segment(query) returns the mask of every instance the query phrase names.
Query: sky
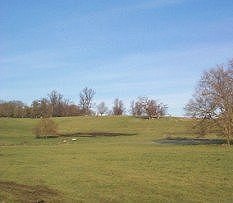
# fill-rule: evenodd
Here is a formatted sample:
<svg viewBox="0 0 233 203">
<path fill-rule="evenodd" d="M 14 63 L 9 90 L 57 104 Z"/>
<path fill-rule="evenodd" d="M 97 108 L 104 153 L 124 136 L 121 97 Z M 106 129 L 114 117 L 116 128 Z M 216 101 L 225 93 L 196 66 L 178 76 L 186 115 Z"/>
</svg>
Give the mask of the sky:
<svg viewBox="0 0 233 203">
<path fill-rule="evenodd" d="M 20 100 L 30 105 L 33 100 L 45 97 L 53 90 L 60 92 L 67 98 L 78 104 L 79 92 L 86 86 L 96 91 L 94 102 L 98 104 L 103 100 L 110 108 L 115 98 L 121 98 L 128 108 L 131 101 L 140 96 L 146 96 L 168 105 L 168 111 L 170 115 L 180 116 L 184 114 L 184 106 L 192 96 L 194 89 L 204 70 L 212 68 L 219 64 L 225 63 L 233 57 L 233 0 L 227 0 L 82 0 L 0 0 L 0 100 Z"/>
</svg>

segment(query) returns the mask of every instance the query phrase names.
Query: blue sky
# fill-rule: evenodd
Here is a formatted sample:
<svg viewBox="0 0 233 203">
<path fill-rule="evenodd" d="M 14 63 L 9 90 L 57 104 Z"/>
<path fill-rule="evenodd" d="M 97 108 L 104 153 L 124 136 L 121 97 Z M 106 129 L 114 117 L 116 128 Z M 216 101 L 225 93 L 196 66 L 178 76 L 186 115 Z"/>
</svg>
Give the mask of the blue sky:
<svg viewBox="0 0 233 203">
<path fill-rule="evenodd" d="M 233 57 L 233 0 L 115 0 L 39 0 L 35 1 L 27 0 L 0 0 L 0 100 L 21 100 L 29 104 L 35 99 L 43 97 L 49 92 L 55 89 L 77 104 L 80 90 L 87 86 L 96 90 L 95 103 L 105 101 L 110 107 L 116 97 L 123 100 L 128 107 L 130 101 L 140 96 L 148 96 L 167 104 L 172 115 L 183 115 L 183 108 L 191 96 L 203 70 L 209 69 L 217 64 L 226 62 Z"/>
</svg>

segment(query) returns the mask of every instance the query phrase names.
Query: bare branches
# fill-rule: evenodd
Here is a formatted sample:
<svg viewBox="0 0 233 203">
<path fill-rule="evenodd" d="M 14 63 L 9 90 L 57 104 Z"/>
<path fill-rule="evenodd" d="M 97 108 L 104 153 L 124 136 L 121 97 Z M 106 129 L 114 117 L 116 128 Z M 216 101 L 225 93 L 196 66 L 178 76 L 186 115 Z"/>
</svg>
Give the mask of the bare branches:
<svg viewBox="0 0 233 203">
<path fill-rule="evenodd" d="M 107 113 L 108 112 L 108 108 L 105 104 L 105 102 L 101 102 L 101 103 L 97 105 L 97 109 L 98 113 L 102 116 L 102 115 Z"/>
<path fill-rule="evenodd" d="M 137 101 L 135 102 L 133 101 L 131 105 L 131 110 L 133 115 L 138 116 L 147 116 L 150 118 L 160 118 L 160 117 L 165 115 L 167 110 L 167 106 L 162 103 L 158 103 L 157 101 L 152 99 L 148 99 L 147 97 L 139 97 Z"/>
<path fill-rule="evenodd" d="M 119 100 L 118 98 L 114 100 L 113 113 L 112 111 L 113 115 L 122 115 L 123 114 L 125 110 L 124 105 L 122 100 Z"/>
<path fill-rule="evenodd" d="M 59 116 L 63 116 L 64 105 L 63 96 L 63 95 L 54 90 L 48 95 L 52 108 L 52 116 L 56 117 Z"/>
<path fill-rule="evenodd" d="M 233 68 L 232 61 L 230 61 L 228 66 L 223 65 L 219 65 L 214 69 L 212 69 L 204 73 L 200 80 L 192 99 L 188 103 L 185 108 L 187 115 L 197 118 L 202 122 L 208 119 L 214 122 L 207 122 L 206 128 L 210 126 L 210 123 L 214 123 L 221 129 L 223 134 L 226 138 L 229 144 L 233 136 Z"/>
<path fill-rule="evenodd" d="M 79 96 L 80 96 L 80 100 L 79 103 L 81 108 L 83 112 L 83 114 L 88 115 L 90 115 L 91 111 L 92 103 L 93 98 L 95 94 L 95 91 L 93 89 L 85 87 L 82 91 Z"/>
</svg>

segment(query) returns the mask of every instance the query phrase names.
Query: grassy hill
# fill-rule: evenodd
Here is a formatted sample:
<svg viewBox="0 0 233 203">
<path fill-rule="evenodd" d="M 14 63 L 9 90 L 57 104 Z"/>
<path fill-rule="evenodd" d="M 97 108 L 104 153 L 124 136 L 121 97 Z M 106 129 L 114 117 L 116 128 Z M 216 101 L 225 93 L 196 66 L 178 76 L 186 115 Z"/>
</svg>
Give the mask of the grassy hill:
<svg viewBox="0 0 233 203">
<path fill-rule="evenodd" d="M 67 137 L 52 138 L 47 140 L 35 138 L 32 131 L 38 120 L 32 119 L 16 119 L 0 118 L 0 200 L 11 201 L 33 201 L 37 200 L 56 201 L 117 202 L 148 202 L 165 201 L 188 202 L 233 202 L 233 151 L 221 145 L 181 145 L 159 144 L 155 141 L 169 135 L 176 137 L 195 137 L 187 128 L 191 120 L 176 118 L 169 118 L 157 120 L 146 120 L 129 117 L 69 117 L 53 119 L 59 124 L 59 134 L 74 135 Z M 76 142 L 72 140 L 73 136 L 81 135 L 99 135 L 92 137 L 78 137 Z M 110 136 L 119 134 L 121 136 Z M 99 136 L 103 134 L 108 136 Z"/>
</svg>

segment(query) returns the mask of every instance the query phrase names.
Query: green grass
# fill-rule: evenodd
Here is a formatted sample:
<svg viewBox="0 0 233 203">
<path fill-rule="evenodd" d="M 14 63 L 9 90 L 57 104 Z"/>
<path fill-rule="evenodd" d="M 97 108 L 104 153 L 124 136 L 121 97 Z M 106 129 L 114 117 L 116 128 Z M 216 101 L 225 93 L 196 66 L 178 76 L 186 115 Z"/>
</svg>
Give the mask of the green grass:
<svg viewBox="0 0 233 203">
<path fill-rule="evenodd" d="M 160 201 L 189 202 L 233 202 L 233 150 L 219 145 L 194 146 L 170 145 L 163 145 L 152 143 L 157 139 L 163 138 L 167 133 L 177 137 L 193 137 L 186 126 L 192 121 L 183 119 L 174 118 L 155 120 L 145 120 L 129 117 L 74 117 L 70 118 L 56 118 L 55 120 L 59 125 L 59 133 L 86 132 L 104 132 L 135 133 L 131 136 L 80 138 L 74 143 L 71 138 L 35 139 L 32 130 L 37 121 L 33 119 L 0 119 L 0 181 L 13 181 L 17 183 L 33 186 L 38 185 L 43 185 L 60 192 L 62 201 L 111 202 L 156 202 Z M 0 187 L 0 200 L 13 201 L 17 199 L 17 194 L 4 190 Z M 67 139 L 67 143 L 62 143 L 63 139 Z"/>
</svg>

